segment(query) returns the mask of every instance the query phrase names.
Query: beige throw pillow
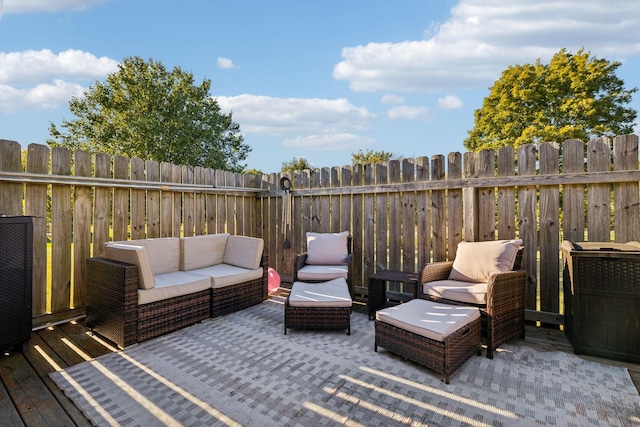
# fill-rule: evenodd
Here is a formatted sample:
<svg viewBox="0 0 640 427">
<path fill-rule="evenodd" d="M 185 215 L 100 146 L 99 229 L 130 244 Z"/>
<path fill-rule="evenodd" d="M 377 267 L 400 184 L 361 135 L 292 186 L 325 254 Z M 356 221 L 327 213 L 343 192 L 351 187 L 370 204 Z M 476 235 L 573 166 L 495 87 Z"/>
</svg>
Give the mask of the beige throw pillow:
<svg viewBox="0 0 640 427">
<path fill-rule="evenodd" d="M 339 265 L 347 263 L 348 249 L 347 245 L 349 233 L 348 230 L 340 233 L 320 233 L 306 232 L 307 244 L 307 258 L 306 263 L 316 265 Z"/>
<path fill-rule="evenodd" d="M 518 249 L 522 244 L 522 240 L 498 240 L 496 241 L 472 242 L 462 242 L 458 244 L 457 252 L 449 278 L 451 280 L 480 283 L 489 281 L 490 274 L 511 271 L 514 265 Z"/>
</svg>

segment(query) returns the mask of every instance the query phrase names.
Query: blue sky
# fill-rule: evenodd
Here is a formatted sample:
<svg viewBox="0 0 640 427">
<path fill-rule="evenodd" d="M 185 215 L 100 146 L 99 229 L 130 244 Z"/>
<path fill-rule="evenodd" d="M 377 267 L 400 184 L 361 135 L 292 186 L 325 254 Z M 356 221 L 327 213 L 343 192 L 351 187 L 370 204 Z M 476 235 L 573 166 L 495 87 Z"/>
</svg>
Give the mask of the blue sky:
<svg viewBox="0 0 640 427">
<path fill-rule="evenodd" d="M 640 1 L 634 0 L 331 0 L 316 1 L 286 0 L 184 0 L 0 0 L 0 138 L 18 141 L 25 148 L 30 143 L 46 143 L 50 121 L 59 125 L 63 119 L 74 119 L 68 109 L 69 99 L 115 70 L 117 63 L 130 56 L 139 56 L 193 73 L 198 84 L 205 78 L 212 80 L 212 94 L 225 112 L 232 111 L 247 144 L 253 148 L 245 164 L 267 173 L 279 171 L 283 163 L 302 156 L 315 167 L 350 165 L 351 155 L 359 150 L 384 150 L 404 157 L 429 156 L 464 150 L 462 143 L 474 123 L 473 114 L 503 70 L 510 65 L 547 61 L 563 47 L 575 54 L 582 47 L 595 56 L 623 63 L 617 72 L 627 88 L 640 87 Z M 631 107 L 640 111 L 640 94 L 636 94 Z"/>
</svg>

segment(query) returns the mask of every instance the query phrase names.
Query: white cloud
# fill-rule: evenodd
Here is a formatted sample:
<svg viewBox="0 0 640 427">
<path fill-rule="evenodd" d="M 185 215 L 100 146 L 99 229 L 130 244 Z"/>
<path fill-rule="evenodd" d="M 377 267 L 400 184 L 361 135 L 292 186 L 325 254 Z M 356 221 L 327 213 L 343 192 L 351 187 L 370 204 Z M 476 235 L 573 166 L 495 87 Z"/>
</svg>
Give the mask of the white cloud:
<svg viewBox="0 0 640 427">
<path fill-rule="evenodd" d="M 98 58 L 89 53 L 76 50 L 69 50 L 55 54 L 47 49 L 38 51 L 31 50 L 27 51 L 6 53 L 0 51 L 0 111 L 7 112 L 25 109 L 34 109 L 38 110 L 55 108 L 67 105 L 72 96 L 80 96 L 84 89 L 82 84 L 104 78 L 108 74 L 117 70 L 118 63 L 114 60 L 104 57 Z"/>
<path fill-rule="evenodd" d="M 105 77 L 109 73 L 117 71 L 118 61 L 105 57 L 98 58 L 89 53 L 77 50 L 68 50 L 55 54 L 50 50 L 44 49 L 37 51 L 33 50 L 5 53 L 0 51 L 0 84 L 26 84 L 31 82 L 49 80 L 56 78 L 68 80 L 92 80 Z"/>
<path fill-rule="evenodd" d="M 279 98 L 245 94 L 231 97 L 222 96 L 215 97 L 222 110 L 233 113 L 233 120 L 242 124 L 242 132 L 274 135 L 300 135 L 327 134 L 351 132 L 370 128 L 370 121 L 376 116 L 364 107 L 356 107 L 345 99 L 293 98 Z"/>
<path fill-rule="evenodd" d="M 323 151 L 344 150 L 350 150 L 373 146 L 376 142 L 370 138 L 347 133 L 337 134 L 313 135 L 302 137 L 298 137 L 283 141 L 282 145 L 286 147 Z"/>
<path fill-rule="evenodd" d="M 228 69 L 235 68 L 235 66 L 232 60 L 227 58 L 222 57 L 218 57 L 216 62 L 219 68 L 224 69 Z"/>
<path fill-rule="evenodd" d="M 438 99 L 438 108 L 448 110 L 455 109 L 459 109 L 464 105 L 461 99 L 455 96 L 449 95 Z"/>
<path fill-rule="evenodd" d="M 43 110 L 57 108 L 67 104 L 72 96 L 78 96 L 82 95 L 84 88 L 80 85 L 59 80 L 53 82 L 48 84 L 40 84 L 32 88 L 20 89 L 4 85 L 0 85 L 0 112 L 5 113 L 10 113 L 19 110 Z"/>
<path fill-rule="evenodd" d="M 399 119 L 426 120 L 430 119 L 430 110 L 425 107 L 415 107 L 403 105 L 399 106 L 396 106 L 389 109 L 387 114 L 389 118 L 394 119 Z"/>
<path fill-rule="evenodd" d="M 387 94 L 382 97 L 381 102 L 384 104 L 402 104 L 405 102 L 405 98 L 394 94 Z"/>
<path fill-rule="evenodd" d="M 441 25 L 424 30 L 428 38 L 424 40 L 410 40 L 398 43 L 377 43 L 343 48 L 342 59 L 334 68 L 333 77 L 339 80 L 348 80 L 352 90 L 368 92 L 387 91 L 412 92 L 435 92 L 489 85 L 499 77 L 502 70 L 511 65 L 534 62 L 539 58 L 546 62 L 563 47 L 574 53 L 583 47 L 594 55 L 612 60 L 620 60 L 640 52 L 640 2 L 621 0 L 543 0 L 539 1 L 517 0 L 506 2 L 502 0 L 462 0 L 451 11 L 451 18 Z"/>
<path fill-rule="evenodd" d="M 0 1 L 0 12 L 9 13 L 26 13 L 49 12 L 53 12 L 75 10 L 83 10 L 98 4 L 103 3 L 108 0 L 4 0 L 4 9 L 1 8 L 2 4 Z"/>
</svg>

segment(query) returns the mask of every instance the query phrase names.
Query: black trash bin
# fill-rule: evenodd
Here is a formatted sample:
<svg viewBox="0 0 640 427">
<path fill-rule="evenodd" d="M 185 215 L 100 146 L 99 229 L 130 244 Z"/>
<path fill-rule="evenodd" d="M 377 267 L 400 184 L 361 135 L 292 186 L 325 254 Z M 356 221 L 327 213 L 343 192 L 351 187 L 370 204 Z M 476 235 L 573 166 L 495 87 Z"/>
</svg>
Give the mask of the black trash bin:
<svg viewBox="0 0 640 427">
<path fill-rule="evenodd" d="M 576 354 L 586 354 L 606 358 L 636 363 L 640 363 L 640 242 L 629 242 L 625 244 L 605 242 L 571 242 L 566 240 L 559 246 L 563 256 L 563 279 L 565 310 L 565 332 L 571 343 Z"/>
</svg>

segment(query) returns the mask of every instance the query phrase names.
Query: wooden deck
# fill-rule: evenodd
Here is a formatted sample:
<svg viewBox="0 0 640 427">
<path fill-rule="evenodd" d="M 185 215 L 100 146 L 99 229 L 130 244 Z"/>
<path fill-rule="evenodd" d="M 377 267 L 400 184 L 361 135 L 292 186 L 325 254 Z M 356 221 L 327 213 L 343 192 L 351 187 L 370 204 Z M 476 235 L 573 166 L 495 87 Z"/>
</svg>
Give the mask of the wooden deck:
<svg viewBox="0 0 640 427">
<path fill-rule="evenodd" d="M 0 426 L 89 426 L 90 424 L 76 407 L 65 396 L 49 378 L 49 373 L 113 351 L 114 347 L 98 337 L 90 336 L 82 321 L 76 321 L 34 331 L 26 352 L 4 352 L 0 357 Z M 541 349 L 572 352 L 571 346 L 562 331 L 527 326 L 526 337 L 527 343 Z M 628 368 L 636 388 L 640 390 L 640 365 L 618 362 L 595 358 L 585 358 Z"/>
</svg>

